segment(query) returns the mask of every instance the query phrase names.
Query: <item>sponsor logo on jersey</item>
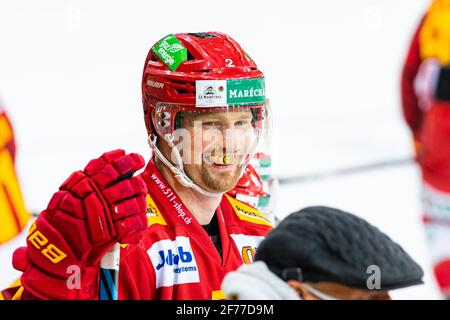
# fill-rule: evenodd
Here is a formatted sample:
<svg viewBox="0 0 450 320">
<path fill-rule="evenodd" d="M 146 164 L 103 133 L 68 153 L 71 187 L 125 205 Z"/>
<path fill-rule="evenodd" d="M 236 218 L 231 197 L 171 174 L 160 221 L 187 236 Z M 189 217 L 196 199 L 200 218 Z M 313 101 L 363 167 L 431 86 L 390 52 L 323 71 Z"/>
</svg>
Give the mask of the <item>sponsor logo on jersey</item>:
<svg viewBox="0 0 450 320">
<path fill-rule="evenodd" d="M 230 234 L 230 236 L 233 240 L 245 264 L 249 264 L 253 262 L 257 248 L 262 241 L 264 240 L 265 236 L 253 236 L 241 234 Z"/>
<path fill-rule="evenodd" d="M 150 258 L 156 274 L 156 288 L 181 284 L 199 282 L 199 274 L 197 264 L 188 237 L 178 236 L 173 241 L 168 239 L 159 241 L 153 244 L 151 248 L 147 252 Z"/>
<path fill-rule="evenodd" d="M 271 227 L 273 227 L 269 219 L 256 209 L 235 199 L 230 196 L 226 195 L 226 196 L 233 208 L 238 217 L 242 220 L 253 223 L 258 224 L 265 225 Z"/>
<path fill-rule="evenodd" d="M 251 196 L 239 193 L 235 195 L 236 199 L 242 202 L 244 202 L 255 208 L 257 207 L 259 201 L 259 197 L 257 196 Z"/>
<path fill-rule="evenodd" d="M 178 217 L 183 220 L 183 222 L 187 225 L 191 223 L 192 217 L 188 217 L 184 209 L 184 206 L 172 190 L 165 185 L 158 177 L 156 174 L 152 173 L 151 178 L 152 180 L 161 191 L 169 200 L 175 209 L 178 214 Z"/>
<path fill-rule="evenodd" d="M 147 208 L 146 215 L 147 213 L 148 224 L 149 226 L 155 224 L 167 225 L 167 224 L 162 215 L 151 196 L 147 194 L 146 198 Z"/>
</svg>

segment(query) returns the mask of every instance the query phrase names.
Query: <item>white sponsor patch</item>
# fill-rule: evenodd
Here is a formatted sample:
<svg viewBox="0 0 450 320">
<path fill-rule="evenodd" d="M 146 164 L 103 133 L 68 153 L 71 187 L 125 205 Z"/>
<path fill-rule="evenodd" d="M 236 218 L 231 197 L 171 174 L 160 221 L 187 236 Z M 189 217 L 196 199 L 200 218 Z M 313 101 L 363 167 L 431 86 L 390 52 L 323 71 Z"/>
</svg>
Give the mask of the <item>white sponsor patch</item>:
<svg viewBox="0 0 450 320">
<path fill-rule="evenodd" d="M 259 245 L 265 238 L 264 236 L 252 236 L 241 234 L 230 234 L 230 235 L 234 242 L 238 250 L 242 257 L 244 263 L 248 263 L 253 262 L 254 255 Z"/>
<path fill-rule="evenodd" d="M 227 84 L 226 80 L 197 80 L 196 83 L 196 106 L 202 107 L 206 107 L 227 106 Z"/>
<path fill-rule="evenodd" d="M 150 258 L 154 268 L 156 276 L 156 288 L 167 286 L 171 286 L 179 284 L 192 283 L 199 282 L 199 276 L 198 269 L 192 249 L 188 237 L 178 236 L 174 241 L 170 240 L 162 240 L 155 243 L 152 246 L 147 252 Z"/>
</svg>

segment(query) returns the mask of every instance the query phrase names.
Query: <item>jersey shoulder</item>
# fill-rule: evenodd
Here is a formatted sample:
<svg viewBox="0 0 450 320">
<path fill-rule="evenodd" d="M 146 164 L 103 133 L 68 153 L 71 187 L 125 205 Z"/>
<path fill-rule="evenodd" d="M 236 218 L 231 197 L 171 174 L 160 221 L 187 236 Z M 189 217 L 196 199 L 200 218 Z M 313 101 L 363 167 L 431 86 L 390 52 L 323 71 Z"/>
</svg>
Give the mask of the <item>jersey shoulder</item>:
<svg viewBox="0 0 450 320">
<path fill-rule="evenodd" d="M 167 223 L 162 213 L 162 212 L 153 199 L 150 194 L 147 194 L 146 197 L 146 213 L 149 227 L 154 225 L 167 226 Z"/>
<path fill-rule="evenodd" d="M 262 213 L 257 209 L 251 206 L 228 195 L 224 195 L 230 204 L 236 216 L 240 222 L 244 224 L 248 224 L 269 229 L 271 229 L 273 226 L 270 220 Z"/>
</svg>

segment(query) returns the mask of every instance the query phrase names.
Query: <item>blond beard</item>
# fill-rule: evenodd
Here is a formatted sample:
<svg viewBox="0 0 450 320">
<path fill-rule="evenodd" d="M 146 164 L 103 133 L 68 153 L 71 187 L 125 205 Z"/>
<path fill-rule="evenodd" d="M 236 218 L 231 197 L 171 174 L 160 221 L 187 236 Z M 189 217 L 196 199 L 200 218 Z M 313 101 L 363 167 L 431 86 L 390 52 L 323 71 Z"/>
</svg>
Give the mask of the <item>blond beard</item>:
<svg viewBox="0 0 450 320">
<path fill-rule="evenodd" d="M 215 192 L 222 192 L 224 193 L 234 188 L 238 181 L 240 176 L 242 165 L 238 165 L 234 171 L 230 172 L 218 173 L 213 177 L 203 163 L 201 167 L 201 172 L 202 180 L 205 185 L 209 189 Z"/>
</svg>

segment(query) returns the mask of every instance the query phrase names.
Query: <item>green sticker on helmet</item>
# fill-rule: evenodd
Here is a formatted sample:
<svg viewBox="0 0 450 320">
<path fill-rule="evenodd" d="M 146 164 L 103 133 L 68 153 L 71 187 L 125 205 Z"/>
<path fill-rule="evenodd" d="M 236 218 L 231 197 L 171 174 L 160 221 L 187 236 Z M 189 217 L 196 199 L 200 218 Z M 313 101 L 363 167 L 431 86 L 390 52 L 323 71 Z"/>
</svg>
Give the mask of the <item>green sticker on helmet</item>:
<svg viewBox="0 0 450 320">
<path fill-rule="evenodd" d="M 245 79 L 227 80 L 227 105 L 244 105 L 261 104 L 265 103 L 265 85 L 264 78 L 256 78 L 252 79 Z"/>
<path fill-rule="evenodd" d="M 153 50 L 158 57 L 173 71 L 177 70 L 177 69 L 181 63 L 187 60 L 187 50 L 182 44 L 176 37 L 175 35 L 171 34 L 164 38 L 159 41 L 153 48 Z"/>
</svg>

